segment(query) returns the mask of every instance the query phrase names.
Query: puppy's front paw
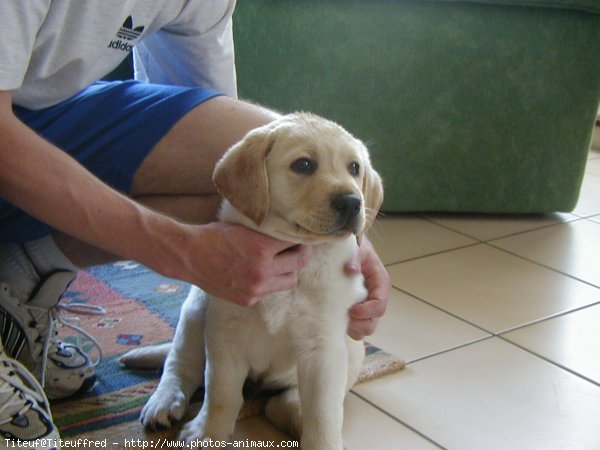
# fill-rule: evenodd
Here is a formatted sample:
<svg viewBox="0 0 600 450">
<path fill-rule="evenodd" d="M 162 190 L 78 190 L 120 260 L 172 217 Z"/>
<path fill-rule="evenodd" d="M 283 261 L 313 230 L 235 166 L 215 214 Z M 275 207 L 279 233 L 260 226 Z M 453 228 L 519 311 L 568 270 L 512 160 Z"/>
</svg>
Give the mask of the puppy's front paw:
<svg viewBox="0 0 600 450">
<path fill-rule="evenodd" d="M 208 438 L 203 432 L 203 424 L 196 418 L 183 426 L 178 436 L 178 439 L 183 441 L 188 445 L 192 442 L 197 440 L 201 441 Z"/>
<path fill-rule="evenodd" d="M 184 441 L 188 444 L 198 441 L 210 441 L 217 442 L 227 441 L 230 437 L 231 433 L 213 423 L 212 426 L 208 425 L 200 413 L 199 415 L 187 423 L 181 430 L 178 439 Z"/>
<path fill-rule="evenodd" d="M 152 429 L 169 428 L 172 421 L 180 420 L 185 412 L 187 405 L 187 401 L 184 394 L 177 387 L 171 387 L 159 386 L 142 410 L 140 418 L 144 426 Z"/>
</svg>

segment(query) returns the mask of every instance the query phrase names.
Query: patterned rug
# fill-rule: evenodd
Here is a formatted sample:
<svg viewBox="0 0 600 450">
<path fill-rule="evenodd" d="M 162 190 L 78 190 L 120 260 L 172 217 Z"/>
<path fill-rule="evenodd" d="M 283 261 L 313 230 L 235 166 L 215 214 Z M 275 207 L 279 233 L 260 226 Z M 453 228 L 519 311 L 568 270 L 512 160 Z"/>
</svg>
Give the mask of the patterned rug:
<svg viewBox="0 0 600 450">
<path fill-rule="evenodd" d="M 104 428 L 137 419 L 141 409 L 153 391 L 159 379 L 159 373 L 125 370 L 118 361 L 119 356 L 137 346 L 161 343 L 171 339 L 178 319 L 179 308 L 187 295 L 189 284 L 163 277 L 143 266 L 133 262 L 126 261 L 95 267 L 80 273 L 67 292 L 62 302 L 102 306 L 107 312 L 102 316 L 80 316 L 80 326 L 99 340 L 104 354 L 102 361 L 96 371 L 98 380 L 92 391 L 65 400 L 53 401 L 51 405 L 55 423 L 58 427 L 62 437 L 70 437 L 81 433 Z M 366 345 L 367 356 L 359 382 L 364 381 L 402 369 L 404 365 L 401 360 L 370 345 Z M 257 397 L 248 401 L 242 414 L 246 416 L 260 413 L 264 399 Z M 69 329 L 62 339 L 68 342 L 74 342 L 76 338 Z M 91 351 L 91 345 L 84 349 Z"/>
</svg>

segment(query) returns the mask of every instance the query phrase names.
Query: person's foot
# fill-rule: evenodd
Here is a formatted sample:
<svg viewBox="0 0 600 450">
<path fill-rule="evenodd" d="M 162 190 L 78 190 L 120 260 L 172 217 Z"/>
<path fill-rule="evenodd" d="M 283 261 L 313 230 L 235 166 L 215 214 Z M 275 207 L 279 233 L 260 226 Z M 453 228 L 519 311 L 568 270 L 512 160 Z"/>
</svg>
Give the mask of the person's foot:
<svg viewBox="0 0 600 450">
<path fill-rule="evenodd" d="M 95 381 L 95 368 L 100 360 L 92 362 L 87 354 L 77 346 L 63 343 L 58 338 L 57 326 L 59 322 L 80 332 L 97 346 L 96 341 L 81 329 L 70 325 L 61 318 L 59 301 L 70 284 L 76 278 L 76 273 L 69 271 L 56 271 L 41 281 L 28 299 L 22 299 L 6 282 L 0 282 L 0 331 L 6 352 L 25 366 L 33 373 L 43 387 L 48 397 L 54 399 L 67 397 L 77 392 L 91 388 Z"/>
<path fill-rule="evenodd" d="M 37 450 L 56 450 L 60 448 L 59 432 L 53 423 L 48 401 L 41 386 L 22 364 L 9 357 L 3 350 L 0 340 L 0 437 L 8 449 L 13 442 L 16 447 Z"/>
</svg>

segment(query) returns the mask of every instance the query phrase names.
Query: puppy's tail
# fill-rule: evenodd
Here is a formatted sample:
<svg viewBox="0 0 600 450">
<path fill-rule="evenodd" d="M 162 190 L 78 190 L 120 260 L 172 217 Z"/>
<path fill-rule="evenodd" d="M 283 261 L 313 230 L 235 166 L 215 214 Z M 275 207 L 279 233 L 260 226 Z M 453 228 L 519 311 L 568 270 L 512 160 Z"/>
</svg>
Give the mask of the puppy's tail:
<svg viewBox="0 0 600 450">
<path fill-rule="evenodd" d="M 126 367 L 136 369 L 158 369 L 162 368 L 172 344 L 171 342 L 168 343 L 145 347 L 138 348 L 130 351 L 121 356 L 118 360 Z"/>
</svg>

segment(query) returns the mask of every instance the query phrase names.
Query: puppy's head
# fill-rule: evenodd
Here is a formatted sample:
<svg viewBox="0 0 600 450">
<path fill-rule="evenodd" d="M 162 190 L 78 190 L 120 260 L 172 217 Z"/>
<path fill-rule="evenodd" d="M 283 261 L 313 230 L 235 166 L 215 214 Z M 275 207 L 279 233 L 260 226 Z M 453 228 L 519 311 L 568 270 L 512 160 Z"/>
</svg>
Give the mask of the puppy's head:
<svg viewBox="0 0 600 450">
<path fill-rule="evenodd" d="M 361 141 L 355 138 L 337 124 L 308 113 L 298 113 L 285 116 L 271 123 L 252 131 L 240 142 L 229 149 L 215 168 L 213 179 L 220 193 L 239 211 L 268 232 L 274 232 L 279 236 L 295 241 L 309 243 L 354 234 L 360 239 L 373 222 L 383 199 L 383 191 L 380 177 L 371 166 L 368 151 Z"/>
</svg>

